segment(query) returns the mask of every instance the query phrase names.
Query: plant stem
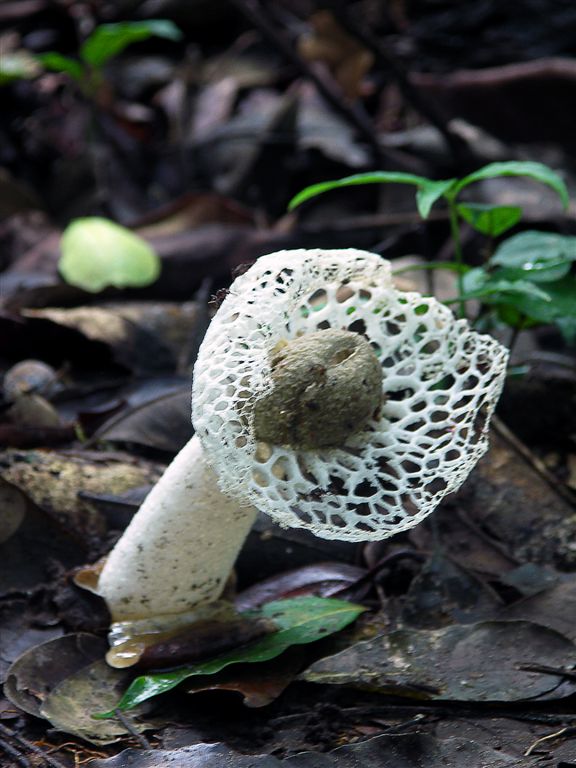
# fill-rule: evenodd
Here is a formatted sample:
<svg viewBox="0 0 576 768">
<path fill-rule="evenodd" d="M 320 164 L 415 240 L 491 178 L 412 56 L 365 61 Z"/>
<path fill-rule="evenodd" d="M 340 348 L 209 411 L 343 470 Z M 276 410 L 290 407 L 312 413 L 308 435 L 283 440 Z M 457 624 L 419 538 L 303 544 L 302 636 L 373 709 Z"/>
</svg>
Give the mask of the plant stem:
<svg viewBox="0 0 576 768">
<path fill-rule="evenodd" d="M 511 357 L 519 336 L 521 332 L 525 329 L 528 318 L 526 316 L 522 316 L 515 327 L 513 327 L 508 346 L 510 357 Z"/>
<path fill-rule="evenodd" d="M 461 243 L 461 239 L 459 221 L 455 201 L 452 199 L 448 198 L 449 215 L 451 235 L 454 249 L 454 259 L 459 269 L 457 275 L 458 294 L 460 298 L 464 295 L 463 274 L 463 255 Z M 462 318 L 466 316 L 466 308 L 464 300 L 460 299 L 458 309 L 458 316 Z"/>
</svg>

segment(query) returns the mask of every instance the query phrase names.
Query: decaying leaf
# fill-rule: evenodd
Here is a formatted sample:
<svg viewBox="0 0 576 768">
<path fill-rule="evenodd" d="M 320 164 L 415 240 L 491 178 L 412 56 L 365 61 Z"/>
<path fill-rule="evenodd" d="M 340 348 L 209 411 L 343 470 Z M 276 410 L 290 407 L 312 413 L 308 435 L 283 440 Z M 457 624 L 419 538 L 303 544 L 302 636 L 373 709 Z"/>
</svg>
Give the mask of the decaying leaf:
<svg viewBox="0 0 576 768">
<path fill-rule="evenodd" d="M 21 709 L 37 717 L 46 718 L 57 729 L 78 736 L 96 744 L 112 743 L 128 735 L 125 725 L 118 719 L 103 721 L 93 720 L 92 713 L 96 710 L 109 707 L 117 700 L 129 677 L 126 672 L 112 669 L 103 661 L 107 645 L 104 639 L 91 635 L 81 633 L 57 638 L 30 648 L 13 663 L 8 671 L 5 692 L 8 698 Z M 132 727 L 138 731 L 151 726 L 133 721 Z"/>
<path fill-rule="evenodd" d="M 250 616 L 271 620 L 279 630 L 251 644 L 233 650 L 211 659 L 171 671 L 160 671 L 136 677 L 117 705 L 118 710 L 130 709 L 151 698 L 171 690 L 181 683 L 195 676 L 214 674 L 232 665 L 243 663 L 256 663 L 270 660 L 280 655 L 289 647 L 314 642 L 342 629 L 357 618 L 365 609 L 361 606 L 334 599 L 305 597 L 267 603 L 257 612 L 251 612 Z M 112 712 L 97 714 L 104 718 L 112 716 Z"/>
<path fill-rule="evenodd" d="M 105 640 L 85 633 L 81 633 L 53 639 L 30 648 L 14 661 L 8 672 L 5 692 L 12 702 L 27 713 L 40 717 L 42 706 L 50 692 L 71 674 L 91 664 L 103 657 L 107 647 Z"/>
<path fill-rule="evenodd" d="M 0 595 L 19 590 L 28 590 L 45 581 L 47 577 L 48 565 L 56 562 L 66 567 L 78 566 L 86 556 L 87 543 L 71 531 L 49 512 L 36 505 L 20 488 L 0 478 L 0 582 Z"/>
<path fill-rule="evenodd" d="M 129 765 L 133 768 L 157 768 L 160 764 L 174 768 L 266 768 L 360 768 L 424 768 L 472 768 L 481 768 L 525 768 L 522 760 L 464 739 L 456 738 L 443 740 L 420 734 L 382 735 L 362 743 L 340 747 L 326 754 L 307 752 L 282 760 L 270 755 L 242 755 L 221 744 L 201 744 L 174 750 L 127 750 L 113 758 L 101 760 L 95 760 L 92 764 L 94 768 L 124 768 Z"/>
<path fill-rule="evenodd" d="M 558 670 L 570 668 L 573 663 L 575 646 L 569 639 L 555 631 L 539 625 L 521 621 L 489 621 L 428 631 L 412 629 L 402 629 L 358 643 L 335 655 L 317 661 L 300 676 L 304 681 L 328 684 L 350 685 L 371 690 L 425 699 L 485 702 L 490 701 L 516 701 L 559 698 L 576 692 L 576 681 L 562 683 L 562 674 L 544 674 L 526 670 L 526 666 L 539 665 Z"/>
<path fill-rule="evenodd" d="M 126 455 L 116 454 L 80 452 L 32 451 L 25 452 L 8 450 L 4 452 L 3 459 L 2 478 L 24 492 L 36 505 L 52 514 L 75 531 L 86 532 L 102 529 L 103 523 L 98 513 L 78 495 L 83 491 L 98 491 L 104 488 L 110 493 L 121 493 L 131 488 L 155 482 L 159 474 L 158 469 L 150 462 L 138 461 Z"/>
<path fill-rule="evenodd" d="M 119 413 L 104 423 L 93 437 L 97 441 L 143 446 L 176 454 L 190 438 L 192 433 L 190 395 L 190 385 L 186 385 L 142 403 Z"/>
</svg>

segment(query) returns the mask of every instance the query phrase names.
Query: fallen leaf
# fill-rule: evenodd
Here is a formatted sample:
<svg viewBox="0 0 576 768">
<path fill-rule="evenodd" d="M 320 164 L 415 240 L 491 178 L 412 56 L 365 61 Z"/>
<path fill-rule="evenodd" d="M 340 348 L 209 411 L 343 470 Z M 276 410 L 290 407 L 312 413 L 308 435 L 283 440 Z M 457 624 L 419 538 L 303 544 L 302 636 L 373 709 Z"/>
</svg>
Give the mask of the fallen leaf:
<svg viewBox="0 0 576 768">
<path fill-rule="evenodd" d="M 86 534 L 103 529 L 103 521 L 99 513 L 80 497 L 82 491 L 98 491 L 105 487 L 111 493 L 120 493 L 134 487 L 156 482 L 159 475 L 158 467 L 151 462 L 137 461 L 129 455 L 80 451 L 73 452 L 35 451 L 27 452 L 8 450 L 3 454 L 3 466 L 0 472 L 2 478 L 18 488 L 40 508 L 46 511 L 68 526 L 70 530 Z"/>
<path fill-rule="evenodd" d="M 539 625 L 521 621 L 491 621 L 427 631 L 411 629 L 401 629 L 354 645 L 335 655 L 317 661 L 299 677 L 305 681 L 326 684 L 348 685 L 394 694 L 434 700 L 483 701 L 517 701 L 560 698 L 576 691 L 576 681 L 562 684 L 562 676 L 538 674 L 520 669 L 520 665 L 535 664 L 555 668 L 572 667 L 575 649 L 573 643 L 558 632 Z"/>
<path fill-rule="evenodd" d="M 241 611 L 257 608 L 268 602 L 275 600 L 304 595 L 315 595 L 321 597 L 328 597 L 335 596 L 337 592 L 352 586 L 367 573 L 366 569 L 346 563 L 336 562 L 324 562 L 282 572 L 257 583 L 239 593 L 234 601 L 237 609 Z"/>
<path fill-rule="evenodd" d="M 445 768 L 470 768 L 470 766 L 492 768 L 525 768 L 525 761 L 464 739 L 457 738 L 443 740 L 420 734 L 400 735 L 382 735 L 361 743 L 339 747 L 326 754 L 305 752 L 282 760 L 272 755 L 243 755 L 232 750 L 223 744 L 200 744 L 173 750 L 127 750 L 112 758 L 92 761 L 93 768 L 155 768 L 162 764 L 174 768 L 266 768 L 363 768 Z"/>
<path fill-rule="evenodd" d="M 91 342 L 103 343 L 111 347 L 114 359 L 119 365 L 139 374 L 162 371 L 175 371 L 180 365 L 193 363 L 191 354 L 196 336 L 201 340 L 207 324 L 204 317 L 204 307 L 195 302 L 174 303 L 146 302 L 135 302 L 128 304 L 109 303 L 102 306 L 87 306 L 68 309 L 53 308 L 22 311 L 22 317 L 27 318 L 33 333 L 35 321 L 42 320 L 77 331 Z"/>
<path fill-rule="evenodd" d="M 143 446 L 176 454 L 192 436 L 193 432 L 191 421 L 191 386 L 188 385 L 122 412 L 103 424 L 93 436 L 92 440 L 129 445 L 133 444 Z"/>
<path fill-rule="evenodd" d="M 564 635 L 571 640 L 576 643 L 576 578 L 565 576 L 563 581 L 553 587 L 535 594 L 502 609 L 500 617 L 507 620 L 523 620 L 537 623 L 548 627 Z"/>
<path fill-rule="evenodd" d="M 501 606 L 501 602 L 495 593 L 478 578 L 454 562 L 436 552 L 425 564 L 411 583 L 403 606 L 402 617 L 406 623 L 419 628 L 434 628 L 456 623 L 469 623 L 493 617 Z"/>
<path fill-rule="evenodd" d="M 32 502 L 28 495 L 16 486 L 0 478 L 0 503 L 4 502 L 2 509 L 2 534 L 0 538 L 0 596 L 12 592 L 32 589 L 47 580 L 49 568 L 56 562 L 67 568 L 79 565 L 87 555 L 87 544 L 48 512 Z"/>
<path fill-rule="evenodd" d="M 41 708 L 46 698 L 55 687 L 72 673 L 104 657 L 107 647 L 106 640 L 84 633 L 56 638 L 30 648 L 15 660 L 8 671 L 5 692 L 10 700 L 24 711 L 37 717 L 41 717 Z"/>
<path fill-rule="evenodd" d="M 285 651 L 289 646 L 311 643 L 342 629 L 357 618 L 365 609 L 361 606 L 332 599 L 306 597 L 268 603 L 258 611 L 249 614 L 258 618 L 270 619 L 279 627 L 278 631 L 268 635 L 262 639 L 243 648 L 235 649 L 211 660 L 172 671 L 165 671 L 141 676 L 135 679 L 117 705 L 118 710 L 129 709 L 153 697 L 170 690 L 191 677 L 199 675 L 213 674 L 233 664 L 262 662 L 275 658 Z M 114 713 L 109 712 L 98 716 L 109 717 Z"/>
<path fill-rule="evenodd" d="M 62 627 L 55 624 L 52 616 L 52 622 L 48 621 L 45 626 L 40 627 L 38 605 L 29 599 L 15 599 L 8 601 L 3 601 L 0 607 L 0 683 L 5 683 L 8 670 L 15 660 L 31 648 L 47 641 L 60 637 L 63 633 Z"/>
<path fill-rule="evenodd" d="M 31 648 L 19 657 L 8 670 L 5 692 L 10 701 L 29 714 L 47 719 L 54 727 L 87 740 L 95 744 L 109 744 L 129 735 L 125 725 L 119 720 L 97 721 L 92 718 L 92 711 L 112 706 L 129 680 L 129 673 L 110 668 L 103 659 L 108 645 L 104 639 L 83 633 L 56 638 Z M 133 720 L 130 725 L 137 731 L 142 731 L 151 725 Z"/>
<path fill-rule="evenodd" d="M 205 691 L 224 690 L 239 693 L 242 697 L 244 706 L 251 708 L 258 708 L 266 706 L 276 700 L 294 679 L 302 667 L 303 661 L 303 655 L 298 647 L 287 651 L 280 658 L 259 664 L 241 665 L 231 667 L 213 676 L 199 677 L 185 686 L 186 693 L 193 694 Z"/>
</svg>

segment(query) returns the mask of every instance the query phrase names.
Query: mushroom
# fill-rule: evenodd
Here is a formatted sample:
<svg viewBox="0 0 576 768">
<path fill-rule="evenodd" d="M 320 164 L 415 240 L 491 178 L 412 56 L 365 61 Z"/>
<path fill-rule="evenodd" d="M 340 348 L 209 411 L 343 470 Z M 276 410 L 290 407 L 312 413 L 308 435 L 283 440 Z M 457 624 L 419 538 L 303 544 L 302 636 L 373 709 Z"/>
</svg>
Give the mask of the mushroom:
<svg viewBox="0 0 576 768">
<path fill-rule="evenodd" d="M 353 541 L 382 539 L 415 526 L 432 511 L 446 494 L 459 488 L 487 448 L 489 421 L 503 385 L 508 351 L 490 336 L 478 334 L 435 299 L 393 287 L 390 263 L 377 255 L 355 249 L 280 251 L 260 258 L 248 271 L 236 279 L 208 329 L 194 369 L 192 419 L 196 434 L 168 467 L 109 556 L 100 575 L 96 591 L 106 599 L 118 634 L 128 621 L 148 628 L 160 617 L 184 622 L 220 598 L 238 553 L 259 509 L 267 513 L 283 526 L 306 528 L 321 538 Z M 110 663 L 122 664 L 120 651 Z"/>
</svg>

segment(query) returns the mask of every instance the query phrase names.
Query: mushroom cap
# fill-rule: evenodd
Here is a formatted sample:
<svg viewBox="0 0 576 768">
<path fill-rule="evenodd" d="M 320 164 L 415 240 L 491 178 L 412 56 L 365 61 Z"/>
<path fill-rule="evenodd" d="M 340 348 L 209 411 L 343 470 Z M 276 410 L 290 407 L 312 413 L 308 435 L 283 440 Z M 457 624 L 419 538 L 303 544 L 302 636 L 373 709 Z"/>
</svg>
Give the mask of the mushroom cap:
<svg viewBox="0 0 576 768">
<path fill-rule="evenodd" d="M 494 338 L 471 331 L 468 321 L 455 318 L 449 309 L 433 298 L 398 290 L 393 287 L 390 263 L 378 255 L 353 249 L 335 250 L 285 250 L 261 257 L 249 270 L 235 280 L 208 329 L 195 366 L 193 392 L 193 424 L 224 493 L 267 513 L 283 526 L 305 528 L 322 538 L 354 541 L 382 539 L 415 526 L 432 511 L 446 494 L 459 488 L 487 448 L 489 421 L 503 386 L 508 353 Z M 253 426 L 253 404 L 270 389 L 270 352 L 279 342 L 330 327 L 360 333 L 369 341 L 383 369 L 383 407 L 340 446 L 303 450 L 256 441 Z"/>
</svg>

